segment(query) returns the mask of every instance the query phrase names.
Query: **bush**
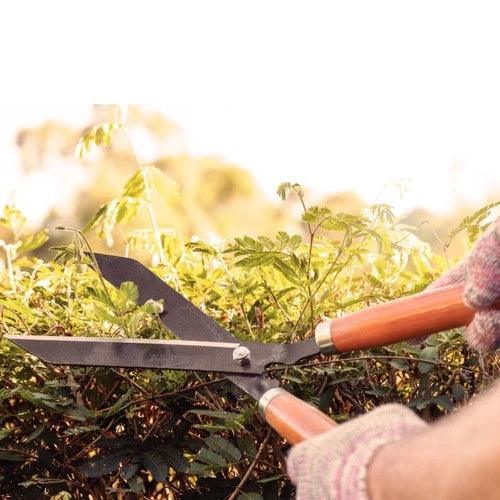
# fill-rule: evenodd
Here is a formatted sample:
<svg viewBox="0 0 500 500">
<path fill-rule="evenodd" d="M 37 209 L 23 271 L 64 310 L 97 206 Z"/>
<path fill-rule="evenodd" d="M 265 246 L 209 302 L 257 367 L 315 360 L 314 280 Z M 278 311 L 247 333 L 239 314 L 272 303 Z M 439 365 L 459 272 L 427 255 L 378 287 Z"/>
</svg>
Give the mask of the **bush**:
<svg viewBox="0 0 500 500">
<path fill-rule="evenodd" d="M 0 343 L 0 467 L 0 492 L 13 497 L 96 498 L 112 497 L 286 499 L 293 491 L 286 474 L 285 460 L 288 444 L 269 429 L 256 412 L 256 403 L 220 375 L 183 372 L 49 366 L 4 340 Z M 150 259 L 153 271 L 241 339 L 265 342 L 292 342 L 309 336 L 318 321 L 422 290 L 446 268 L 444 257 L 435 254 L 385 205 L 376 205 L 358 214 L 335 213 L 324 207 L 307 207 L 299 184 L 283 183 L 278 190 L 280 197 L 297 196 L 302 205 L 303 235 L 279 231 L 274 238 L 245 236 L 212 244 L 197 239 L 185 243 L 181 235 L 157 227 L 151 197 L 159 195 L 172 204 L 178 196 L 175 185 L 154 167 L 140 167 L 124 188 L 123 195 L 103 206 L 85 228 L 111 242 L 120 224 L 128 254 Z M 494 358 L 473 353 L 462 340 L 461 331 L 455 330 L 432 336 L 420 345 L 401 344 L 346 355 L 322 356 L 286 369 L 270 369 L 269 376 L 279 378 L 287 389 L 342 422 L 386 402 L 398 401 L 411 407 L 428 420 L 436 419 L 469 399 L 499 373 Z M 47 233 L 26 234 L 22 215 L 13 207 L 6 207 L 0 223 L 11 232 L 11 240 L 1 242 L 7 259 L 1 275 L 0 321 L 2 333 L 163 338 L 167 335 L 157 320 L 158 303 L 136 304 L 137 290 L 131 282 L 114 291 L 87 266 L 85 235 L 75 230 L 70 245 L 56 248 L 55 260 L 46 262 L 29 254 L 47 240 Z M 491 205 L 470 216 L 451 235 L 467 230 L 472 240 L 483 231 Z M 143 209 L 148 215 L 152 227 L 125 233 L 123 228 Z"/>
</svg>

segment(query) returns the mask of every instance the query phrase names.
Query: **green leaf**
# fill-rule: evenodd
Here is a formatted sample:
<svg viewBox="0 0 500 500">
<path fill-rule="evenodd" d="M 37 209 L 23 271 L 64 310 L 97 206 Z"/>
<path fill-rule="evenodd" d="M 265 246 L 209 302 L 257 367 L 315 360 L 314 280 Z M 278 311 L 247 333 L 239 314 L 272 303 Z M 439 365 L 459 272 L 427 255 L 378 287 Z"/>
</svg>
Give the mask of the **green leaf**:
<svg viewBox="0 0 500 500">
<path fill-rule="evenodd" d="M 271 476 L 255 481 L 262 484 L 264 484 L 270 482 L 275 481 L 279 479 L 283 478 L 283 474 L 278 474 Z"/>
<path fill-rule="evenodd" d="M 100 427 L 96 425 L 92 425 L 90 426 L 84 426 L 72 427 L 68 429 L 67 429 L 62 433 L 66 436 L 71 436 L 89 432 L 95 431 L 100 429 Z"/>
<path fill-rule="evenodd" d="M 23 461 L 24 459 L 23 455 L 19 453 L 18 454 L 15 450 L 9 451 L 11 450 L 0 450 L 0 461 Z"/>
<path fill-rule="evenodd" d="M 220 454 L 232 463 L 237 462 L 241 459 L 241 453 L 239 449 L 226 439 L 222 437 L 215 436 L 211 436 L 205 439 L 205 443 L 209 446 L 210 449 Z"/>
<path fill-rule="evenodd" d="M 56 494 L 57 495 L 51 496 L 51 500 L 72 500 L 73 497 L 72 494 L 66 491 L 61 491 Z"/>
<path fill-rule="evenodd" d="M 417 366 L 420 373 L 425 374 L 431 372 L 435 367 L 435 363 L 426 363 L 425 361 L 438 361 L 438 347 L 434 346 L 429 346 L 422 349 L 420 355 L 420 359 L 424 360 L 424 362 L 419 362 Z"/>
<path fill-rule="evenodd" d="M 196 476 L 203 477 L 212 474 L 210 467 L 205 464 L 203 464 L 199 462 L 193 461 L 190 465 L 189 473 L 190 473 Z"/>
<path fill-rule="evenodd" d="M 107 418 L 117 413 L 122 410 L 123 406 L 125 406 L 130 398 L 134 391 L 131 387 L 127 392 L 120 397 L 113 405 L 105 410 L 100 412 L 100 417 Z"/>
<path fill-rule="evenodd" d="M 466 391 L 462 385 L 457 383 L 453 385 L 451 389 L 452 391 L 452 396 L 455 402 L 461 402 L 465 399 L 466 395 Z"/>
<path fill-rule="evenodd" d="M 409 370 L 409 365 L 405 360 L 399 359 L 393 359 L 389 361 L 389 364 L 395 368 L 400 370 L 407 371 Z"/>
<path fill-rule="evenodd" d="M 0 441 L 7 437 L 12 431 L 9 429 L 0 429 Z"/>
<path fill-rule="evenodd" d="M 24 322 L 31 324 L 36 321 L 36 317 L 32 309 L 26 306 L 20 302 L 15 300 L 5 299 L 7 300 L 0 300 L 0 305 L 2 305 L 4 309 L 4 314 L 9 313 L 13 313 L 12 318 L 15 319 L 19 317 L 19 316 L 23 318 Z"/>
<path fill-rule="evenodd" d="M 242 492 L 239 496 L 238 494 L 237 500 L 263 500 L 263 498 L 261 494 L 254 492 Z"/>
<path fill-rule="evenodd" d="M 20 233 L 23 229 L 27 221 L 26 217 L 24 216 L 22 212 L 13 205 L 5 205 L 3 208 L 3 212 L 0 218 L 0 226 L 10 230 L 15 234 Z"/>
<path fill-rule="evenodd" d="M 434 346 L 430 346 L 423 348 L 420 354 L 420 359 L 425 360 L 430 360 L 434 361 L 438 360 L 438 347 Z"/>
<path fill-rule="evenodd" d="M 288 194 L 291 190 L 295 191 L 299 197 L 303 197 L 304 193 L 300 184 L 296 183 L 284 182 L 279 185 L 277 189 L 277 193 L 280 198 L 284 201 L 285 201 Z"/>
<path fill-rule="evenodd" d="M 302 215 L 302 221 L 309 223 L 314 223 L 318 224 L 320 223 L 324 223 L 326 219 L 332 215 L 332 211 L 326 207 L 312 206 L 305 211 Z"/>
<path fill-rule="evenodd" d="M 98 210 L 94 216 L 87 222 L 82 231 L 84 233 L 86 233 L 94 229 L 100 224 L 104 217 L 107 211 L 108 204 L 103 204 Z M 54 247 L 57 248 L 59 247 Z"/>
<path fill-rule="evenodd" d="M 208 465 L 213 465 L 223 467 L 227 465 L 227 461 L 223 457 L 217 453 L 207 448 L 201 448 L 195 459 Z"/>
<path fill-rule="evenodd" d="M 144 194 L 145 189 L 145 185 L 143 173 L 140 169 L 129 179 L 124 186 L 123 195 L 124 196 L 135 198 L 142 198 Z"/>
<path fill-rule="evenodd" d="M 31 432 L 27 439 L 24 441 L 27 442 L 27 443 L 32 441 L 39 437 L 46 428 L 46 424 L 43 424 L 39 426 L 32 432 Z"/>
<path fill-rule="evenodd" d="M 129 462 L 131 463 L 124 464 L 121 468 L 120 473 L 121 477 L 127 481 L 130 487 L 130 481 L 129 481 L 135 474 L 139 468 L 140 463 L 136 462 Z"/>
<path fill-rule="evenodd" d="M 241 419 L 242 414 L 231 412 L 218 411 L 206 410 L 201 410 L 198 409 L 194 410 L 189 410 L 188 413 L 223 419 L 224 420 L 237 420 Z"/>
<path fill-rule="evenodd" d="M 461 232 L 465 230 L 468 232 L 468 237 L 470 242 L 474 241 L 480 233 L 484 231 L 488 225 L 480 225 L 492 213 L 493 209 L 500 205 L 500 201 L 496 201 L 483 207 L 466 217 L 454 228 L 450 231 L 445 241 L 445 248 L 449 247 L 453 239 Z"/>
<path fill-rule="evenodd" d="M 431 363 L 419 362 L 417 365 L 417 367 L 419 371 L 421 374 L 425 374 L 429 373 L 434 369 L 435 365 Z"/>
<path fill-rule="evenodd" d="M 257 448 L 256 448 L 254 440 L 249 436 L 241 436 L 237 438 L 237 440 L 238 448 L 244 452 L 244 453 L 250 457 L 255 457 L 257 452 Z"/>
<path fill-rule="evenodd" d="M 295 376 L 288 374 L 282 376 L 282 379 L 288 380 L 298 384 L 303 384 L 304 382 L 303 380 Z"/>
<path fill-rule="evenodd" d="M 143 453 L 143 463 L 145 468 L 150 471 L 152 475 L 156 481 L 164 481 L 167 476 L 169 465 L 165 459 L 162 455 L 158 450 L 151 450 Z"/>
<path fill-rule="evenodd" d="M 171 205 L 176 204 L 180 202 L 180 192 L 178 184 L 171 178 L 166 175 L 160 170 L 156 167 L 149 167 L 148 174 L 151 179 L 154 189 L 159 193 L 166 204 Z"/>
<path fill-rule="evenodd" d="M 85 463 L 78 467 L 80 472 L 90 478 L 98 478 L 108 474 L 113 473 L 119 469 L 121 463 L 128 460 L 130 452 L 125 449 L 121 449 L 108 455 L 97 457 Z"/>
<path fill-rule="evenodd" d="M 135 198 L 131 197 L 121 197 L 116 200 L 116 204 L 113 206 L 114 210 L 110 211 L 110 215 L 109 219 L 110 225 L 114 226 L 114 218 L 116 221 L 116 223 L 127 224 L 131 222 L 137 214 L 141 205 L 141 201 Z"/>
<path fill-rule="evenodd" d="M 136 304 L 139 296 L 138 286 L 135 283 L 128 281 L 121 283 L 118 291 L 120 295 L 120 299 L 124 302 L 130 301 Z"/>
<path fill-rule="evenodd" d="M 89 153 L 94 146 L 107 146 L 109 145 L 114 134 L 117 130 L 121 128 L 121 124 L 114 122 L 105 122 L 98 125 L 91 127 L 79 140 L 75 148 L 74 154 L 76 159 L 77 158 L 83 159 L 85 155 Z"/>
<path fill-rule="evenodd" d="M 170 467 L 179 472 L 186 472 L 189 466 L 183 455 L 182 450 L 171 445 L 167 443 L 160 446 L 155 449 L 159 451 L 164 460 L 168 463 Z"/>
<path fill-rule="evenodd" d="M 133 493 L 143 493 L 145 492 L 145 488 L 144 483 L 142 478 L 138 476 L 134 476 L 127 480 L 127 483 L 129 488 L 128 492 L 129 491 Z"/>
<path fill-rule="evenodd" d="M 432 398 L 415 398 L 409 403 L 409 407 L 414 408 L 419 411 L 424 409 L 432 403 Z"/>
<path fill-rule="evenodd" d="M 20 240 L 21 244 L 17 249 L 17 253 L 19 254 L 32 251 L 40 247 L 47 242 L 49 238 L 47 230 L 43 230 L 37 233 L 31 234 L 26 236 Z"/>
<path fill-rule="evenodd" d="M 199 240 L 200 241 L 192 241 L 187 243 L 185 247 L 189 248 L 195 252 L 207 254 L 212 256 L 216 256 L 217 252 L 212 246 L 207 243 L 203 241 Z"/>
<path fill-rule="evenodd" d="M 374 388 L 370 390 L 366 390 L 365 392 L 372 395 L 382 397 L 389 395 L 392 391 L 393 389 L 390 387 L 379 386 Z"/>
<path fill-rule="evenodd" d="M 433 398 L 432 401 L 436 404 L 449 411 L 453 409 L 454 407 L 453 400 L 452 402 L 451 398 L 445 395 L 441 395 Z"/>
<path fill-rule="evenodd" d="M 278 259 L 273 259 L 273 267 L 279 271 L 284 277 L 294 284 L 300 285 L 300 278 L 296 273 L 293 268 L 292 268 L 287 264 L 283 261 Z"/>
<path fill-rule="evenodd" d="M 300 245 L 302 242 L 303 241 L 301 236 L 299 235 L 293 235 L 290 239 L 289 241 L 289 245 L 292 250 L 296 250 Z"/>
</svg>

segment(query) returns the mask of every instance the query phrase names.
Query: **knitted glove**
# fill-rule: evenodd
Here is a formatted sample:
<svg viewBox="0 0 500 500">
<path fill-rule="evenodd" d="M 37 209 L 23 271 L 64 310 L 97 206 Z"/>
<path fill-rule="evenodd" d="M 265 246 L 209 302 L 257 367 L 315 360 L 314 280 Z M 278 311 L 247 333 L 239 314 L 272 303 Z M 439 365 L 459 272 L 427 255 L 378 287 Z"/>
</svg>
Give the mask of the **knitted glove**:
<svg viewBox="0 0 500 500">
<path fill-rule="evenodd" d="M 288 455 L 287 466 L 289 477 L 296 486 L 296 500 L 368 500 L 366 477 L 369 463 L 377 449 L 388 442 L 396 441 L 409 434 L 419 432 L 426 428 L 427 424 L 406 407 L 396 404 L 390 404 L 379 407 L 373 411 L 349 421 L 328 432 L 294 446 Z"/>
<path fill-rule="evenodd" d="M 485 233 L 477 242 L 469 256 L 458 266 L 438 279 L 427 288 L 433 289 L 448 285 L 465 282 L 464 303 L 477 310 L 473 320 L 465 331 L 466 338 L 471 346 L 480 351 L 494 350 L 500 347 L 500 310 L 492 309 L 488 307 L 500 297 L 500 217 L 493 222 Z"/>
</svg>

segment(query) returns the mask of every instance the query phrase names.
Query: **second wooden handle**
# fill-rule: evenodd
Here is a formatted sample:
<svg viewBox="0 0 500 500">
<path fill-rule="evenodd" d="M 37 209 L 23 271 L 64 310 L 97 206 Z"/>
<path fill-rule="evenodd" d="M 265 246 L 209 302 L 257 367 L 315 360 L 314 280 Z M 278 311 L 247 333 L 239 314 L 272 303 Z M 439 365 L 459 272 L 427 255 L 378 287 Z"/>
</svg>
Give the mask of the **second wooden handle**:
<svg viewBox="0 0 500 500">
<path fill-rule="evenodd" d="M 283 390 L 280 390 L 268 403 L 263 411 L 263 415 L 267 423 L 272 426 L 275 430 L 291 444 L 296 444 L 302 441 L 331 430 L 337 425 L 333 420 L 316 408 L 287 392 Z"/>
<path fill-rule="evenodd" d="M 316 341 L 323 352 L 344 352 L 386 345 L 466 325 L 470 323 L 474 315 L 474 310 L 464 304 L 462 299 L 463 291 L 463 285 L 452 285 L 383 303 L 330 321 L 319 324 L 316 330 Z"/>
</svg>

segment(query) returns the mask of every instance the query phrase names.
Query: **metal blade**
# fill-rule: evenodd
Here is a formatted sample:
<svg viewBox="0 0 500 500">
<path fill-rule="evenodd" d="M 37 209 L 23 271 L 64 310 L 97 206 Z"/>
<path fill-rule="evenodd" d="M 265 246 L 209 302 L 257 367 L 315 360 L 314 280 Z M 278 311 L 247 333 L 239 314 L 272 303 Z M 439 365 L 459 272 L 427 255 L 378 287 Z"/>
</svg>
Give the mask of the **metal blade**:
<svg viewBox="0 0 500 500">
<path fill-rule="evenodd" d="M 139 293 L 138 303 L 142 304 L 150 299 L 164 301 L 164 311 L 160 316 L 161 320 L 165 327 L 181 339 L 188 340 L 231 342 L 237 341 L 235 337 L 162 280 L 139 262 L 130 258 L 101 254 L 95 254 L 100 270 L 105 279 L 118 288 L 123 282 L 130 281 L 137 285 Z"/>
<path fill-rule="evenodd" d="M 50 336 L 30 335 L 5 335 L 7 339 L 39 358 L 49 363 L 85 366 L 97 366 L 162 369 L 203 371 L 242 374 L 259 374 L 263 372 L 265 365 L 257 359 L 244 365 L 237 364 L 232 358 L 234 349 L 240 347 L 238 343 L 203 342 L 197 341 L 136 339 L 118 339 L 87 337 Z"/>
<path fill-rule="evenodd" d="M 118 288 L 124 281 L 132 281 L 137 285 L 139 293 L 139 303 L 144 303 L 147 299 L 164 300 L 164 311 L 160 317 L 163 324 L 176 336 L 185 340 L 210 340 L 224 342 L 237 342 L 248 347 L 251 352 L 251 360 L 262 359 L 263 364 L 279 363 L 292 364 L 303 358 L 320 353 L 314 339 L 291 344 L 266 344 L 239 342 L 237 338 L 217 323 L 139 262 L 130 258 L 100 254 L 95 254 L 100 270 L 105 279 Z M 239 375 L 231 375 L 227 377 L 245 391 L 257 399 L 270 388 L 278 387 L 278 382 L 261 376 Z"/>
</svg>

